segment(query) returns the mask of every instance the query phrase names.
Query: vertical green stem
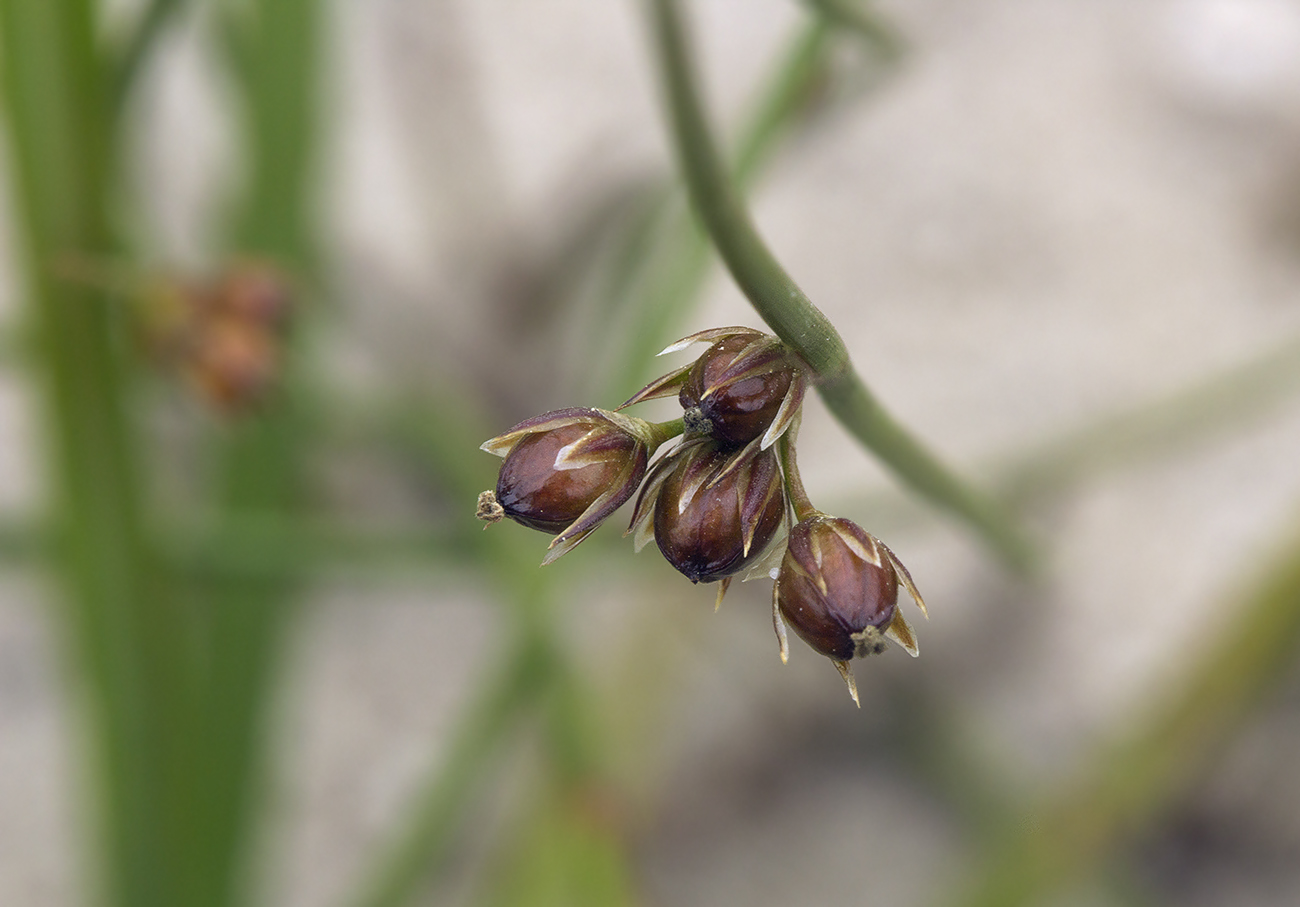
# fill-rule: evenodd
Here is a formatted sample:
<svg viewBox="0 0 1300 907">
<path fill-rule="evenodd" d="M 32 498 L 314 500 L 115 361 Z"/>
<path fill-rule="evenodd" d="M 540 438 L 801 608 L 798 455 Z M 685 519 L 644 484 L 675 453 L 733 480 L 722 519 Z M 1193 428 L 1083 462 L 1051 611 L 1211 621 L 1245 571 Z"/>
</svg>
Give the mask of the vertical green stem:
<svg viewBox="0 0 1300 907">
<path fill-rule="evenodd" d="M 243 899 L 239 887 L 264 772 L 263 730 L 268 696 L 290 612 L 288 603 L 300 583 L 296 570 L 273 574 L 228 575 L 205 585 L 201 591 L 206 633 L 206 714 L 209 722 L 204 810 L 196 819 L 205 833 L 207 886 L 201 903 L 215 907 Z M 267 258 L 301 275 L 313 262 L 309 196 L 314 156 L 322 4 L 315 0 L 257 0 L 230 12 L 248 14 L 236 23 L 235 74 L 242 100 L 249 175 L 235 237 L 237 252 Z M 275 524 L 291 518 L 301 505 L 303 464 L 308 444 L 296 393 L 295 356 L 285 355 L 279 394 L 257 413 L 231 424 L 222 436 L 216 495 L 222 519 L 231 525 Z M 308 300 L 298 299 L 300 317 L 306 314 Z"/>
<path fill-rule="evenodd" d="M 23 228 L 26 287 L 40 355 L 35 362 L 46 414 L 55 565 L 66 601 L 71 653 L 82 668 L 90 722 L 92 780 L 99 785 L 100 838 L 107 901 L 126 907 L 169 907 L 186 902 L 196 851 L 187 821 L 195 790 L 192 679 L 186 657 L 190 634 L 185 616 L 167 588 L 146 537 L 137 454 L 138 440 L 128 412 L 116 341 L 120 310 L 95 290 L 57 280 L 55 264 L 64 255 L 104 256 L 112 250 L 105 209 L 111 125 L 105 91 L 105 67 L 97 52 L 95 5 L 91 0 L 0 0 L 0 55 L 17 213 Z"/>
<path fill-rule="evenodd" d="M 112 96 L 110 101 L 119 111 L 148 60 L 150 53 L 170 20 L 180 12 L 186 0 L 150 0 L 133 32 L 129 35 L 114 64 L 112 71 Z"/>
</svg>

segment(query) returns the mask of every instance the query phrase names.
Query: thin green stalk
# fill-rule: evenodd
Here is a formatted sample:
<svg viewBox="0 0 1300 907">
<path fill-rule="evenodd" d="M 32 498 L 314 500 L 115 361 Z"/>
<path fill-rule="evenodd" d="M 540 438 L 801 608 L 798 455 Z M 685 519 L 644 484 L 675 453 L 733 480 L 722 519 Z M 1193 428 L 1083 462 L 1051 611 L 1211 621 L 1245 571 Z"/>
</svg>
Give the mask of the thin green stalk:
<svg viewBox="0 0 1300 907">
<path fill-rule="evenodd" d="M 600 388 L 612 387 L 616 398 L 625 399 L 648 379 L 646 362 L 676 337 L 675 330 L 703 284 L 711 259 L 709 241 L 696 220 L 690 217 L 673 198 L 673 204 L 661 204 L 655 212 L 661 216 L 648 220 L 629 241 L 628 263 L 618 272 L 629 277 L 638 269 L 645 282 L 632 299 L 629 324 L 617 333 L 630 339 L 615 362 L 617 370 Z M 751 116 L 739 140 L 732 166 L 735 180 L 742 189 L 753 184 L 795 122 L 808 111 L 819 87 L 826 82 L 831 30 L 818 18 L 795 35 L 771 78 L 760 91 Z M 608 293 L 614 299 L 628 295 L 625 288 L 615 284 Z M 648 241 L 651 231 L 662 236 L 658 244 Z M 632 261 L 641 261 L 640 269 L 631 268 Z M 651 230 L 657 220 L 658 231 Z"/>
<path fill-rule="evenodd" d="M 186 523 L 169 523 L 157 541 L 158 555 L 172 572 L 197 582 L 238 579 L 281 579 L 312 575 L 391 578 L 396 574 L 439 572 L 456 566 L 473 547 L 471 531 L 457 532 L 447 528 L 422 528 L 386 526 L 360 527 L 332 522 L 288 519 L 247 522 L 200 527 Z M 50 558 L 48 528 L 37 521 L 5 518 L 0 519 L 0 565 L 15 567 L 45 566 Z"/>
<path fill-rule="evenodd" d="M 1210 436 L 1248 423 L 1300 390 L 1300 336 L 1292 336 L 1238 364 L 1199 378 L 1172 392 L 1101 417 L 1075 429 L 1067 431 L 1012 459 L 1012 463 L 998 470 L 1005 496 L 1018 508 L 1054 493 L 1059 495 L 1086 478 L 1141 459 L 1180 452 Z"/>
<path fill-rule="evenodd" d="M 808 4 L 822 17 L 839 27 L 855 33 L 875 52 L 889 62 L 901 57 L 904 51 L 902 38 L 874 11 L 857 0 L 807 0 Z"/>
<path fill-rule="evenodd" d="M 150 0 L 113 62 L 111 103 L 120 110 L 133 87 L 139 75 L 169 22 L 175 18 L 183 8 L 186 0 Z"/>
<path fill-rule="evenodd" d="M 491 757 L 521 714 L 545 703 L 551 762 L 563 775 L 584 774 L 592 763 L 579 719 L 582 707 L 575 679 L 556 640 L 556 576 L 562 565 L 538 566 L 542 548 L 532 533 L 516 533 L 513 524 L 473 533 L 483 571 L 498 582 L 509 620 L 520 636 L 486 698 L 470 709 L 445 761 L 431 770 L 409 821 L 378 850 L 379 856 L 348 903 L 362 907 L 393 907 L 412 902 L 446 858 L 473 791 L 477 790 L 494 765 Z M 490 485 L 496 463 L 476 450 L 479 443 L 500 427 L 482 424 L 483 408 L 473 405 L 470 391 L 441 399 L 426 396 L 423 405 L 410 404 L 391 410 L 370 410 L 368 418 L 383 426 L 382 434 L 417 453 L 450 501 L 464 501 L 467 519 L 479 490 Z"/>
<path fill-rule="evenodd" d="M 195 590 L 205 622 L 206 716 L 210 730 L 205 766 L 205 801 L 195 821 L 205 836 L 205 890 L 201 904 L 213 907 L 242 901 L 243 860 L 250 856 L 258 794 L 265 781 L 263 721 L 300 577 L 288 571 L 277 575 L 216 577 Z M 250 172 L 234 236 L 235 252 L 268 258 L 300 277 L 308 275 L 313 260 L 310 191 L 317 139 L 316 122 L 323 5 L 316 0 L 255 0 L 224 11 L 239 53 L 231 63 L 240 95 Z M 280 378 L 282 392 L 261 411 L 234 424 L 215 442 L 221 449 L 215 490 L 221 521 L 232 526 L 291 520 L 304 504 L 304 467 L 309 446 L 300 401 L 297 357 L 290 348 Z M 306 315 L 308 300 L 300 300 L 300 314 Z"/>
<path fill-rule="evenodd" d="M 791 436 L 792 432 L 787 432 L 779 441 L 778 451 L 788 500 L 795 513 L 795 520 L 801 522 L 817 516 L 819 512 L 813 505 L 803 484 L 798 467 L 794 440 Z"/>
<path fill-rule="evenodd" d="M 425 883 L 444 864 L 454 842 L 455 831 L 469 802 L 478 794 L 503 742 L 547 685 L 552 653 L 531 633 L 525 632 L 517 644 L 506 647 L 505 657 L 484 691 L 467 705 L 447 756 L 412 798 L 408 819 L 385 848 L 350 903 L 358 907 L 396 907 L 409 902 Z"/>
<path fill-rule="evenodd" d="M 302 576 L 360 576 L 384 579 L 413 572 L 443 571 L 455 567 L 473 546 L 468 532 L 454 532 L 445 528 L 376 527 L 360 528 L 345 524 L 288 518 L 229 524 L 200 529 L 182 525 L 172 530 L 163 551 L 177 570 L 200 581 L 293 580 Z M 0 525 L 0 553 L 4 545 L 4 527 Z"/>
<path fill-rule="evenodd" d="M 1032 563 L 1032 548 L 1011 517 L 996 501 L 962 481 L 916 440 L 880 406 L 853 369 L 844 342 L 828 319 L 817 309 L 778 262 L 758 234 L 721 163 L 699 99 L 677 0 L 649 0 L 674 141 L 691 199 L 730 272 L 757 312 L 783 341 L 802 357 L 816 377 L 819 393 L 836 419 L 908 484 L 931 501 L 965 520 L 1010 566 L 1023 571 Z"/>
<path fill-rule="evenodd" d="M 660 423 L 650 423 L 653 433 L 653 446 L 650 451 L 651 455 L 665 442 L 682 434 L 685 430 L 684 417 L 680 417 Z"/>
<path fill-rule="evenodd" d="M 992 847 L 973 884 L 949 902 L 964 907 L 1016 907 L 1047 902 L 1049 897 L 1084 878 L 1102 861 L 1134 837 L 1174 799 L 1184 793 L 1285 672 L 1294 664 L 1300 643 L 1300 537 L 1294 537 L 1255 584 L 1241 584 L 1250 591 L 1225 603 L 1216 613 L 1234 617 L 1213 646 L 1198 659 L 1185 683 L 1128 739 L 1103 753 L 1084 777 L 1009 828 Z"/>
<path fill-rule="evenodd" d="M 95 874 L 105 887 L 102 900 L 126 907 L 165 907 L 190 902 L 192 874 L 199 849 L 187 821 L 196 795 L 192 678 L 187 658 L 191 627 L 159 568 L 145 530 L 136 429 L 127 415 L 124 370 L 115 340 L 121 310 L 95 290 L 56 279 L 56 262 L 69 252 L 104 257 L 112 248 L 106 213 L 111 122 L 105 95 L 104 65 L 97 52 L 96 4 L 88 0 L 0 0 L 0 58 L 16 213 L 21 223 L 26 285 L 36 343 L 33 362 L 42 395 L 50 456 L 52 556 L 65 601 L 69 646 L 88 700 L 90 777 L 98 786 L 98 841 L 104 863 Z"/>
<path fill-rule="evenodd" d="M 49 555 L 49 541 L 46 527 L 37 525 L 35 521 L 16 519 L 7 516 L 0 520 L 0 564 L 7 566 L 16 566 L 43 565 Z"/>
</svg>

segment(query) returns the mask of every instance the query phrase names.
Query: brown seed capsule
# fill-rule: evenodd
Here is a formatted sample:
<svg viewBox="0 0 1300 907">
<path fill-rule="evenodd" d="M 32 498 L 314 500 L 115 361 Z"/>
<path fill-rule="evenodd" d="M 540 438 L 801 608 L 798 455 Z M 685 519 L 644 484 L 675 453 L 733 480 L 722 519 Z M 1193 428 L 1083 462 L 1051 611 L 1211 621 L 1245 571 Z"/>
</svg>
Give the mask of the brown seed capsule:
<svg viewBox="0 0 1300 907">
<path fill-rule="evenodd" d="M 750 328 L 730 327 L 703 331 L 680 340 L 663 352 L 675 352 L 695 342 L 710 341 L 713 345 L 694 362 L 656 379 L 623 404 L 623 408 L 643 401 L 676 393 L 682 406 L 687 433 L 712 437 L 730 450 L 751 443 L 768 449 L 790 426 L 798 414 L 808 384 L 798 358 L 775 337 Z"/>
<path fill-rule="evenodd" d="M 738 573 L 757 560 L 780 527 L 785 507 L 781 478 L 774 451 L 750 450 L 731 454 L 710 438 L 688 442 L 659 464 L 643 490 L 632 521 L 642 545 L 649 528 L 666 560 L 693 582 L 720 580 Z"/>
<path fill-rule="evenodd" d="M 544 414 L 515 425 L 510 431 L 485 443 L 482 448 L 503 458 L 494 496 L 504 515 L 526 526 L 556 535 L 544 563 L 549 563 L 578 544 L 635 492 L 645 474 L 650 452 L 662 440 L 647 422 L 598 409 L 572 408 Z"/>
<path fill-rule="evenodd" d="M 734 334 L 717 341 L 696 360 L 679 393 L 679 402 L 687 413 L 688 427 L 712 436 L 725 445 L 734 447 L 746 444 L 767 432 L 785 399 L 798 372 L 793 360 L 778 339 L 762 334 Z"/>
<path fill-rule="evenodd" d="M 915 656 L 917 647 L 910 627 L 897 609 L 898 585 L 903 583 L 924 613 L 925 607 L 906 569 L 885 545 L 850 520 L 818 515 L 800 522 L 792 529 L 774 589 L 774 618 L 784 660 L 786 652 L 782 618 L 814 649 L 836 662 L 853 690 L 851 678 L 846 672 L 849 659 L 882 652 L 891 638 Z"/>
</svg>

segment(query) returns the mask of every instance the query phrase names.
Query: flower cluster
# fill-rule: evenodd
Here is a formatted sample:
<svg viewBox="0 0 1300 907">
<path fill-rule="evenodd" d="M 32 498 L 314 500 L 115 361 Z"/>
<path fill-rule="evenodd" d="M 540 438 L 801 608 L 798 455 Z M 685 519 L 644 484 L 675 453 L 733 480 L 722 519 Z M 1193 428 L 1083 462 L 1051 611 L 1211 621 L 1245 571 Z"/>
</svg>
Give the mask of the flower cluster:
<svg viewBox="0 0 1300 907">
<path fill-rule="evenodd" d="M 653 539 L 666 560 L 694 583 L 719 581 L 718 605 L 734 576 L 764 572 L 767 551 L 789 526 L 780 566 L 764 573 L 774 579 L 773 618 L 783 662 L 788 656 L 786 625 L 836 666 L 858 702 L 850 659 L 883 652 L 891 639 L 916 656 L 914 633 L 897 607 L 900 584 L 925 611 L 908 571 L 885 545 L 850 520 L 827 516 L 811 506 L 798 474 L 793 441 L 809 379 L 803 362 L 776 337 L 745 327 L 727 327 L 696 333 L 667 348 L 668 354 L 702 341 L 712 344 L 698 359 L 651 382 L 615 411 L 584 408 L 558 410 L 525 420 L 481 447 L 503 459 L 495 489 L 480 494 L 477 517 L 489 523 L 506 518 L 556 536 L 542 563 L 550 563 L 580 543 L 639 489 L 630 527 L 638 551 Z M 651 424 L 621 411 L 645 400 L 676 395 L 684 413 L 678 421 Z M 651 464 L 657 449 L 676 436 L 679 443 Z"/>
<path fill-rule="evenodd" d="M 255 410 L 272 391 L 278 381 L 294 296 L 289 279 L 272 264 L 254 260 L 233 262 L 211 280 L 161 278 L 152 282 L 142 297 L 143 342 L 153 358 L 162 368 L 178 376 L 206 403 L 224 415 L 235 416 Z"/>
</svg>

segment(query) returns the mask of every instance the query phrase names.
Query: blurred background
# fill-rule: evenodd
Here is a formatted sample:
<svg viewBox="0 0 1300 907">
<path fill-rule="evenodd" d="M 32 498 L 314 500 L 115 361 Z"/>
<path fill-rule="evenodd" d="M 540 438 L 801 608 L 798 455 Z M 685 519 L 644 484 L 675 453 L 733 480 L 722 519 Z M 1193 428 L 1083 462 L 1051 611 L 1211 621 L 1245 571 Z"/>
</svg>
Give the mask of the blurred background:
<svg viewBox="0 0 1300 907">
<path fill-rule="evenodd" d="M 723 604 L 620 536 L 625 513 L 556 565 L 537 569 L 548 539 L 509 522 L 482 532 L 471 511 L 498 464 L 477 445 L 529 415 L 566 406 L 612 406 L 686 357 L 652 357 L 676 337 L 719 324 L 761 325 L 688 216 L 658 99 L 658 64 L 642 4 L 564 0 L 0 1 L 0 76 L 4 78 L 0 221 L 0 903 L 19 905 L 786 905 L 1294 905 L 1300 901 L 1300 436 L 1300 3 L 1295 0 L 880 0 L 689 0 L 685 4 L 712 119 L 773 251 L 844 336 L 860 373 L 890 411 L 957 471 L 1007 504 L 1039 547 L 1037 569 L 1017 574 L 960 523 L 903 488 L 810 397 L 800 434 L 803 471 L 814 504 L 863 524 L 906 562 L 930 606 L 916 661 L 896 649 L 856 665 L 860 712 L 827 662 L 798 641 L 783 667 L 771 629 L 769 582 L 736 584 Z"/>
</svg>

